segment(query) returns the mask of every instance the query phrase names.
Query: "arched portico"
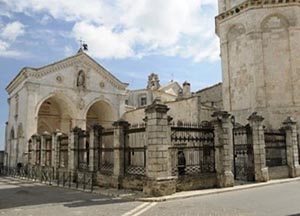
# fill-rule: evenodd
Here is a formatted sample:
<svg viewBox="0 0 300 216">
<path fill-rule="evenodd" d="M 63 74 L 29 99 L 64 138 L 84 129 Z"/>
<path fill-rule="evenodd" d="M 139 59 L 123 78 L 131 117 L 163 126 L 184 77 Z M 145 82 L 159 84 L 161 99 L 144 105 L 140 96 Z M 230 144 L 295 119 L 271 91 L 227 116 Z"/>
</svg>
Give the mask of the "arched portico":
<svg viewBox="0 0 300 216">
<path fill-rule="evenodd" d="M 113 107 L 109 102 L 103 100 L 99 100 L 97 101 L 96 101 L 90 105 L 87 112 L 86 113 L 86 129 L 89 130 L 93 125 L 98 124 L 104 127 L 108 128 L 112 126 L 113 122 L 117 120 L 117 116 L 116 112 Z"/>
<path fill-rule="evenodd" d="M 43 100 L 43 101 L 39 107 L 37 113 L 37 133 L 40 134 L 44 133 L 46 131 L 50 133 L 55 132 L 53 131 L 59 130 L 64 133 L 67 133 L 72 129 L 73 125 L 74 113 L 72 109 L 72 104 L 70 104 L 69 100 L 66 99 L 66 97 L 59 95 L 53 95 Z"/>
</svg>

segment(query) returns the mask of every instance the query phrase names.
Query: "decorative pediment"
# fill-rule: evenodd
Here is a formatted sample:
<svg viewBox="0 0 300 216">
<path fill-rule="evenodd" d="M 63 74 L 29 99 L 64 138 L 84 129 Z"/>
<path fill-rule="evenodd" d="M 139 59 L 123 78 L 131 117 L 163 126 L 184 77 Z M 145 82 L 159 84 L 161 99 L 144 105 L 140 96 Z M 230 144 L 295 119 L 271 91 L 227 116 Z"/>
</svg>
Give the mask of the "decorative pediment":
<svg viewBox="0 0 300 216">
<path fill-rule="evenodd" d="M 6 88 L 9 93 L 24 80 L 28 77 L 34 77 L 38 79 L 44 77 L 49 74 L 71 67 L 78 71 L 83 70 L 87 73 L 92 69 L 103 77 L 103 79 L 111 84 L 115 87 L 121 90 L 125 90 L 128 85 L 127 83 L 124 83 L 119 80 L 103 67 L 93 59 L 85 53 L 81 51 L 75 55 L 45 66 L 40 68 L 32 68 L 28 67 L 21 70 L 20 72 L 10 84 Z"/>
</svg>

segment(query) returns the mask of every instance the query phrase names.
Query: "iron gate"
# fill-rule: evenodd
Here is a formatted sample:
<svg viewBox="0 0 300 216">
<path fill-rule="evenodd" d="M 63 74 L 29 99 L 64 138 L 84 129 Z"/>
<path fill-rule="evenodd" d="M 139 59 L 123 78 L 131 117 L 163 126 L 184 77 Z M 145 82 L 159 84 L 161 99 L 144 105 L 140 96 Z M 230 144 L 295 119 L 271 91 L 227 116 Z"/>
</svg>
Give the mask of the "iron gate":
<svg viewBox="0 0 300 216">
<path fill-rule="evenodd" d="M 242 126 L 233 129 L 233 139 L 234 167 L 233 165 L 234 171 L 234 176 L 235 180 L 250 181 L 254 181 L 254 164 L 253 147 L 251 139 L 250 141 L 251 133 L 250 127 L 246 126 Z"/>
</svg>

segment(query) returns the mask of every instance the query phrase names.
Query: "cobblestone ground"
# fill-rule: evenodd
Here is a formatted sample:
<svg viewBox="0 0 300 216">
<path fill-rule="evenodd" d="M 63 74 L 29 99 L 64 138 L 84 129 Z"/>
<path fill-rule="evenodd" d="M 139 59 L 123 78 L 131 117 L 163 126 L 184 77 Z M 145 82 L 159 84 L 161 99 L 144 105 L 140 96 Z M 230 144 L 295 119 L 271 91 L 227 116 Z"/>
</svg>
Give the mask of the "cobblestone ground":
<svg viewBox="0 0 300 216">
<path fill-rule="evenodd" d="M 203 216 L 233 216 L 237 215 L 254 216 L 270 216 L 300 216 L 300 181 L 296 181 L 287 183 L 272 185 L 244 190 L 235 191 L 212 195 L 207 195 L 203 196 L 157 203 L 148 203 L 128 201 L 115 197 L 111 197 L 56 187 L 52 187 L 35 183 L 22 181 L 10 178 L 0 178 L 0 215 L 11 216 L 72 216 L 76 215 L 93 216 L 103 215 L 108 216 L 137 216 L 141 215 L 146 216 Z"/>
</svg>

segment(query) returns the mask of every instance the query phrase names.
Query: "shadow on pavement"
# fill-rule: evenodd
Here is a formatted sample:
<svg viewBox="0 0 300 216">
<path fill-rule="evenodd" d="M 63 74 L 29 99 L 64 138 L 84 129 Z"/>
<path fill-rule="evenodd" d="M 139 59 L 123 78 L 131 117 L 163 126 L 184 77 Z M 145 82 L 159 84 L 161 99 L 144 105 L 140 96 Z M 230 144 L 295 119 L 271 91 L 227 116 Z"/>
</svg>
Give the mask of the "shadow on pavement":
<svg viewBox="0 0 300 216">
<path fill-rule="evenodd" d="M 127 200 L 123 200 L 107 196 L 79 191 L 63 188 L 53 186 L 41 185 L 36 184 L 36 183 L 18 180 L 0 177 L 0 209 L 4 209 L 21 207 L 28 206 L 41 205 L 58 203 L 62 203 L 64 206 L 72 208 L 79 207 L 97 205 L 103 205 L 128 202 Z"/>
</svg>

